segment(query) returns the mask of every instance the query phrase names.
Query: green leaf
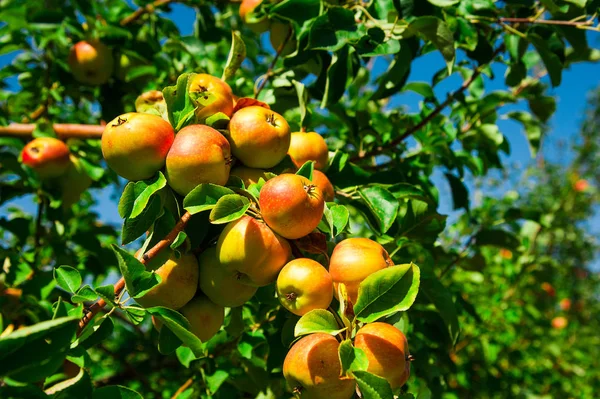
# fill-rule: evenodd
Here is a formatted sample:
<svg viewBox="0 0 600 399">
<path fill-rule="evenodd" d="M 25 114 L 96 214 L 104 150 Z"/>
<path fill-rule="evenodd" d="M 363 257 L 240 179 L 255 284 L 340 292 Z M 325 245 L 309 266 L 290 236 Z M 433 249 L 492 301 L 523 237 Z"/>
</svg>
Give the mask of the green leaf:
<svg viewBox="0 0 600 399">
<path fill-rule="evenodd" d="M 296 324 L 294 331 L 294 335 L 297 337 L 318 332 L 329 334 L 334 336 L 337 335 L 347 328 L 342 328 L 340 329 L 335 317 L 330 311 L 322 309 L 315 309 L 310 311 L 301 317 Z"/>
<path fill-rule="evenodd" d="M 244 42 L 239 32 L 232 31 L 232 43 L 228 58 L 224 69 L 223 74 L 221 79 L 225 81 L 229 80 L 234 77 L 235 73 L 240 67 L 246 56 L 246 47 Z"/>
<path fill-rule="evenodd" d="M 182 341 L 168 328 L 161 328 L 159 333 L 158 344 L 158 349 L 161 354 L 168 355 L 172 353 L 178 349 L 182 345 Z"/>
<path fill-rule="evenodd" d="M 138 78 L 146 76 L 150 78 L 155 78 L 158 73 L 156 66 L 150 65 L 142 65 L 140 66 L 135 66 L 128 70 L 125 79 L 126 82 L 130 82 Z"/>
<path fill-rule="evenodd" d="M 134 306 L 126 306 L 122 308 L 126 313 L 128 317 L 134 325 L 138 325 L 139 324 L 143 321 L 146 314 L 146 310 L 140 307 Z"/>
<path fill-rule="evenodd" d="M 523 125 L 529 143 L 531 155 L 534 156 L 536 155 L 539 148 L 542 136 L 544 131 L 540 122 L 532 117 L 532 115 L 526 112 L 522 111 L 514 111 L 507 114 L 507 117 L 519 122 Z"/>
<path fill-rule="evenodd" d="M 229 373 L 224 370 L 217 370 L 211 375 L 207 375 L 206 378 L 207 385 L 211 393 L 215 394 L 220 387 L 221 387 L 224 382 L 226 382 L 229 377 Z"/>
<path fill-rule="evenodd" d="M 158 174 L 152 178 L 147 180 L 134 182 L 133 192 L 134 190 L 135 199 L 131 207 L 131 212 L 125 217 L 133 219 L 141 215 L 144 210 L 147 206 L 152 196 L 157 193 L 166 186 L 167 182 L 164 176 L 160 171 Z"/>
<path fill-rule="evenodd" d="M 409 90 L 421 95 L 427 100 L 435 100 L 435 95 L 432 88 L 428 83 L 424 82 L 410 82 L 404 86 L 403 91 L 407 91 Z"/>
<path fill-rule="evenodd" d="M 348 210 L 345 206 L 336 204 L 329 208 L 331 213 L 332 223 L 334 227 L 334 231 L 333 235 L 334 237 L 342 233 L 348 224 L 350 215 Z"/>
<path fill-rule="evenodd" d="M 129 243 L 135 240 L 146 232 L 160 216 L 163 211 L 162 206 L 162 201 L 159 195 L 155 195 L 151 197 L 150 202 L 143 210 L 139 216 L 135 218 L 126 218 L 123 224 L 121 242 L 124 245 Z"/>
<path fill-rule="evenodd" d="M 96 288 L 95 290 L 98 295 L 106 302 L 112 305 L 113 306 L 115 306 L 115 298 L 114 285 L 110 284 L 110 285 L 101 286 Z"/>
<path fill-rule="evenodd" d="M 354 376 L 364 399 L 389 399 L 394 397 L 390 386 L 387 380 L 366 371 L 355 371 Z"/>
<path fill-rule="evenodd" d="M 329 104 L 337 103 L 342 97 L 345 91 L 348 80 L 348 73 L 350 60 L 349 53 L 350 53 L 349 46 L 345 46 L 334 53 L 331 64 L 327 70 L 327 77 L 325 85 L 325 89 L 321 104 L 321 108 L 325 108 Z"/>
<path fill-rule="evenodd" d="M 71 301 L 75 303 L 89 302 L 94 301 L 96 300 L 98 296 L 96 292 L 88 285 L 85 285 L 78 290 L 77 293 L 72 296 Z"/>
<path fill-rule="evenodd" d="M 181 314 L 173 310 L 163 307 L 154 307 L 146 309 L 146 310 L 163 322 L 163 328 L 167 327 L 169 329 L 187 346 L 191 349 L 195 356 L 200 357 L 204 357 L 204 351 L 201 340 L 190 331 L 190 325 L 188 320 Z"/>
<path fill-rule="evenodd" d="M 188 193 L 184 199 L 183 204 L 184 209 L 192 214 L 192 215 L 203 211 L 213 209 L 216 205 L 219 199 L 224 196 L 230 194 L 235 194 L 232 190 L 218 185 L 210 184 L 200 184 L 189 193 Z"/>
<path fill-rule="evenodd" d="M 562 78 L 562 70 L 563 68 L 562 63 L 558 55 L 554 53 L 549 49 L 546 41 L 536 34 L 528 34 L 527 38 L 529 39 L 536 49 L 542 60 L 549 74 L 552 86 L 556 87 L 560 85 Z"/>
<path fill-rule="evenodd" d="M 436 6 L 441 7 L 446 7 L 454 5 L 460 2 L 460 0 L 428 0 L 430 3 Z"/>
<path fill-rule="evenodd" d="M 296 175 L 302 176 L 310 180 L 311 182 L 313 179 L 313 174 L 315 161 L 307 161 L 300 167 L 296 173 Z"/>
<path fill-rule="evenodd" d="M 413 56 L 412 52 L 409 45 L 401 45 L 400 50 L 396 55 L 390 64 L 387 71 L 378 79 L 379 85 L 377 89 L 370 99 L 376 100 L 388 97 L 398 92 L 405 83 L 408 77 Z"/>
<path fill-rule="evenodd" d="M 460 332 L 458 317 L 452 296 L 449 290 L 440 282 L 438 278 L 428 267 L 421 268 L 420 287 L 420 291 L 437 309 L 447 329 L 451 344 L 455 344 Z"/>
<path fill-rule="evenodd" d="M 426 201 L 415 199 L 408 200 L 406 212 L 403 216 L 400 228 L 401 235 L 412 239 L 419 240 L 425 243 L 433 243 L 440 232 L 444 230 L 446 217 L 439 214 L 436 209 L 437 205 L 431 203 L 431 200 Z"/>
<path fill-rule="evenodd" d="M 130 296 L 134 298 L 138 298 L 142 296 L 156 285 L 160 283 L 161 279 L 160 276 L 155 273 L 146 271 L 145 266 L 137 259 L 124 249 L 112 243 L 111 247 L 114 252 L 117 259 L 120 271 L 125 280 L 125 283 Z"/>
<path fill-rule="evenodd" d="M 299 122 L 300 126 L 306 126 L 310 118 L 311 113 L 308 107 L 309 101 L 308 91 L 303 83 L 292 79 L 292 83 L 296 89 L 300 114 L 300 120 Z"/>
<path fill-rule="evenodd" d="M 81 368 L 76 376 L 57 383 L 45 389 L 45 393 L 52 396 L 54 398 L 89 398 L 92 394 L 93 386 L 90 378 L 87 372 Z M 45 383 L 49 383 L 47 379 Z"/>
<path fill-rule="evenodd" d="M 376 219 L 378 223 L 379 230 L 382 234 L 386 232 L 390 229 L 396 218 L 399 207 L 399 202 L 389 191 L 379 186 L 372 186 L 368 187 L 361 187 L 358 192 L 362 200 L 367 206 Z"/>
<path fill-rule="evenodd" d="M 343 340 L 338 349 L 342 372 L 345 376 L 350 376 L 353 372 L 358 371 L 366 370 L 368 366 L 369 361 L 365 353 L 362 349 L 354 347 L 351 340 Z"/>
<path fill-rule="evenodd" d="M 477 127 L 477 131 L 491 141 L 497 146 L 501 146 L 504 141 L 504 137 L 500 131 L 498 126 L 494 124 L 483 124 Z"/>
<path fill-rule="evenodd" d="M 54 269 L 54 278 L 59 286 L 69 292 L 73 293 L 81 286 L 82 280 L 81 276 L 78 270 L 72 267 L 68 266 L 61 266 Z"/>
<path fill-rule="evenodd" d="M 129 388 L 122 386 L 116 385 L 111 386 L 106 386 L 95 389 L 93 393 L 92 399 L 143 399 L 142 395 L 135 391 Z"/>
<path fill-rule="evenodd" d="M 171 125 L 175 127 L 177 131 L 194 121 L 194 112 L 197 106 L 189 94 L 189 87 L 190 83 L 196 75 L 195 73 L 184 73 L 178 77 L 176 86 L 167 86 L 163 91 L 163 95 L 167 105 L 169 121 Z"/>
<path fill-rule="evenodd" d="M 366 34 L 366 28 L 361 24 L 357 24 L 354 20 L 354 14 L 351 10 L 341 7 L 334 6 L 328 9 L 325 13 L 314 20 L 310 29 L 307 49 L 314 49 L 325 50 L 335 52 L 341 49 L 347 44 L 351 44 L 358 43 L 361 38 Z"/>
<path fill-rule="evenodd" d="M 444 173 L 451 187 L 454 209 L 464 208 L 465 210 L 469 210 L 469 195 L 467 190 L 463 182 L 457 177 L 450 173 Z"/>
<path fill-rule="evenodd" d="M 404 34 L 405 37 L 419 33 L 426 39 L 432 42 L 433 44 L 441 53 L 446 62 L 449 74 L 451 74 L 455 58 L 455 52 L 453 34 L 444 21 L 434 16 L 423 16 L 415 19 L 408 26 Z"/>
<path fill-rule="evenodd" d="M 513 234 L 504 230 L 496 229 L 484 229 L 476 234 L 475 239 L 476 244 L 481 246 L 488 245 L 497 247 L 502 248 L 511 249 L 515 249 L 519 247 L 520 243 L 519 239 Z"/>
<path fill-rule="evenodd" d="M 357 319 L 362 322 L 369 323 L 373 322 L 383 317 L 389 316 L 400 311 L 406 311 L 411 307 L 415 300 L 419 289 L 420 277 L 420 268 L 413 263 L 400 265 L 392 266 L 376 272 L 367 277 L 359 286 L 357 302 L 354 306 L 354 312 Z"/>
<path fill-rule="evenodd" d="M 209 217 L 210 222 L 214 224 L 224 224 L 238 219 L 244 215 L 251 205 L 250 201 L 244 196 L 237 194 L 227 194 L 220 198 L 215 206 L 212 210 Z"/>
<path fill-rule="evenodd" d="M 176 355 L 177 357 L 180 362 L 184 367 L 189 368 L 190 363 L 195 360 L 198 359 L 189 348 L 183 346 L 179 346 L 176 350 Z"/>
<path fill-rule="evenodd" d="M 114 324 L 110 317 L 101 317 L 95 322 L 91 328 L 87 327 L 79 338 L 80 346 L 87 350 L 92 347 L 106 339 L 112 334 L 114 328 Z"/>
<path fill-rule="evenodd" d="M 275 15 L 283 18 L 283 19 L 295 21 L 300 27 L 306 21 L 310 20 L 320 15 L 322 11 L 322 2 L 319 0 L 285 0 L 278 3 L 270 9 L 269 15 Z"/>
</svg>

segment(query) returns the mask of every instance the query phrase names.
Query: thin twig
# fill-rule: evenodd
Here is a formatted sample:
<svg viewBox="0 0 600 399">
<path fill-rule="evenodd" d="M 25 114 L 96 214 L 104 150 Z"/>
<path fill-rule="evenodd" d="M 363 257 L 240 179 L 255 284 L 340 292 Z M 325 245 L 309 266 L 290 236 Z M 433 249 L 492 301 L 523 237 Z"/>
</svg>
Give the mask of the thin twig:
<svg viewBox="0 0 600 399">
<path fill-rule="evenodd" d="M 36 253 L 40 245 L 40 241 L 42 232 L 42 221 L 44 212 L 45 204 L 45 199 L 43 195 L 38 196 L 39 201 L 37 210 L 35 231 L 34 242 Z"/>
<path fill-rule="evenodd" d="M 488 64 L 480 66 L 474 70 L 472 75 L 454 92 L 448 95 L 447 99 L 441 103 L 429 114 L 425 117 L 417 124 L 410 128 L 402 135 L 383 146 L 376 147 L 364 153 L 356 155 L 349 160 L 356 161 L 377 155 L 388 149 L 394 148 L 395 147 L 407 138 L 425 126 L 445 108 L 453 102 L 457 96 L 466 90 L 480 75 Z M 492 60 L 504 50 L 504 45 L 500 45 L 495 51 L 492 57 Z"/>
<path fill-rule="evenodd" d="M 135 21 L 145 14 L 154 12 L 156 8 L 174 2 L 174 0 L 155 0 L 154 2 L 143 7 L 141 7 L 136 10 L 131 14 L 120 21 L 120 26 L 125 26 Z"/>
<path fill-rule="evenodd" d="M 175 240 L 178 235 L 185 227 L 189 221 L 192 215 L 188 212 L 186 212 L 177 223 L 173 229 L 160 241 L 156 244 L 141 257 L 140 263 L 145 264 L 153 258 L 163 249 L 170 245 Z M 77 335 L 80 335 L 85 327 L 103 307 L 107 305 L 103 299 L 99 299 L 98 301 L 91 305 L 87 312 L 80 321 Z M 125 281 L 123 277 L 115 284 L 114 288 L 115 296 L 120 294 L 125 287 Z"/>
<path fill-rule="evenodd" d="M 106 126 L 98 125 L 76 124 L 54 124 L 52 127 L 57 136 L 62 139 L 72 138 L 89 139 L 100 139 Z M 28 124 L 12 123 L 7 126 L 0 126 L 0 136 L 10 136 L 26 138 L 31 137 L 33 132 L 36 128 L 36 124 Z"/>
<path fill-rule="evenodd" d="M 585 21 L 577 21 L 555 20 L 542 20 L 530 18 L 509 18 L 501 17 L 503 18 L 498 18 L 498 22 L 503 23 L 513 23 L 536 24 L 556 25 L 571 26 L 575 27 L 580 26 L 589 26 L 593 25 L 593 18 Z"/>
<path fill-rule="evenodd" d="M 179 387 L 179 388 L 174 394 L 171 399 L 175 399 L 188 388 L 191 386 L 194 380 L 194 376 L 193 376 L 188 379 L 188 380 L 184 382 L 184 384 Z"/>
<path fill-rule="evenodd" d="M 294 31 L 292 27 L 290 27 L 288 34 L 283 42 L 279 46 L 276 50 L 276 54 L 269 67 L 266 73 L 262 79 L 258 87 L 255 92 L 254 97 L 256 99 L 265 86 L 267 82 L 273 74 L 273 70 L 283 50 L 287 44 L 291 37 Z"/>
<path fill-rule="evenodd" d="M 453 261 L 448 264 L 441 273 L 439 277 L 440 279 L 444 277 L 451 269 L 464 255 L 467 252 L 471 245 L 474 241 L 480 229 L 477 229 L 477 231 L 471 235 L 465 244 L 460 252 L 453 260 Z"/>
</svg>

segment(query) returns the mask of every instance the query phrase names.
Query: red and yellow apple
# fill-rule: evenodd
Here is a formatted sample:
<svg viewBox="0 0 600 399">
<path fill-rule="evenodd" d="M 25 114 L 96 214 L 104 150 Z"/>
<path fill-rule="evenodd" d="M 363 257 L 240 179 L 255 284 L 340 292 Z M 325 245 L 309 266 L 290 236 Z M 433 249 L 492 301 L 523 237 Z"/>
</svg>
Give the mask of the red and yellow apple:
<svg viewBox="0 0 600 399">
<path fill-rule="evenodd" d="M 266 182 L 260 193 L 259 204 L 262 216 L 268 226 L 281 236 L 290 239 L 297 239 L 307 235 L 317 227 L 322 217 L 324 209 L 324 201 L 322 192 L 314 183 L 302 176 L 291 174 L 282 174 Z"/>
<path fill-rule="evenodd" d="M 361 282 L 371 274 L 394 264 L 387 252 L 379 243 L 366 238 L 349 238 L 342 241 L 336 245 L 330 258 L 329 271 L 332 277 L 334 284 L 334 293 L 337 297 L 338 284 L 342 283 L 345 284 L 349 299 L 355 304 L 358 296 L 358 289 Z"/>
<path fill-rule="evenodd" d="M 571 308 L 571 300 L 568 298 L 564 298 L 559 302 L 559 306 L 561 310 L 565 311 L 569 311 Z"/>
<path fill-rule="evenodd" d="M 317 262 L 308 258 L 299 258 L 291 261 L 285 265 L 279 274 L 276 284 L 276 288 L 279 300 L 283 307 L 294 314 L 301 316 L 315 309 L 327 309 L 331 303 L 333 296 L 333 283 L 331 277 L 325 268 Z"/>
<path fill-rule="evenodd" d="M 574 190 L 578 192 L 582 192 L 586 191 L 589 186 L 589 183 L 584 179 L 579 179 L 575 182 L 574 186 Z"/>
<path fill-rule="evenodd" d="M 552 327 L 555 329 L 563 329 L 567 327 L 568 325 L 568 319 L 562 316 L 557 316 L 559 317 L 554 317 L 551 322 Z"/>
<path fill-rule="evenodd" d="M 144 180 L 153 177 L 158 171 L 164 167 L 167 155 L 173 143 L 175 135 L 174 130 L 168 122 L 156 115 L 141 113 L 127 113 L 117 117 L 107 124 L 102 136 L 101 142 L 102 152 L 108 166 L 121 176 L 131 181 Z"/>
<path fill-rule="evenodd" d="M 114 60 L 111 50 L 101 42 L 97 40 L 81 41 L 77 43 L 71 48 L 68 59 L 68 63 L 72 73 L 76 80 L 82 83 L 92 85 L 101 85 L 107 82 L 110 77 L 113 70 Z"/>
<path fill-rule="evenodd" d="M 261 33 L 266 31 L 269 27 L 270 23 L 268 18 L 266 15 L 258 16 L 255 13 L 255 9 L 261 4 L 263 0 L 242 0 L 239 10 L 239 14 L 241 19 L 250 29 L 256 33 Z"/>
<path fill-rule="evenodd" d="M 332 184 L 326 175 L 322 172 L 318 170 L 313 170 L 312 182 L 322 191 L 324 198 L 325 202 L 330 202 L 334 200 L 335 196 L 335 192 L 334 188 Z"/>
<path fill-rule="evenodd" d="M 280 52 L 281 56 L 286 56 L 296 51 L 297 45 L 297 40 L 292 27 L 289 23 L 285 23 L 278 21 L 272 21 L 270 28 L 270 41 L 272 46 L 275 51 L 277 51 L 281 48 Z"/>
<path fill-rule="evenodd" d="M 146 92 L 145 92 L 138 96 L 135 102 L 135 106 L 136 112 L 141 113 L 147 113 L 157 115 L 168 121 L 167 105 L 162 92 L 157 90 L 151 90 Z"/>
<path fill-rule="evenodd" d="M 207 74 L 197 74 L 191 80 L 188 91 L 192 99 L 197 107 L 196 112 L 196 123 L 205 123 L 206 119 L 220 112 L 224 114 L 228 117 L 232 115 L 234 103 L 232 90 L 228 84 L 222 80 L 214 76 Z"/>
<path fill-rule="evenodd" d="M 296 395 L 300 398 L 321 399 L 349 399 L 353 397 L 356 385 L 354 379 L 347 377 L 341 377 L 341 366 L 338 353 L 339 343 L 333 336 L 323 333 L 315 333 L 302 338 L 295 343 L 286 355 L 283 366 L 283 374 L 288 384 Z"/>
<path fill-rule="evenodd" d="M 87 174 L 78 158 L 72 155 L 71 154 L 69 167 L 65 173 L 57 179 L 62 201 L 62 208 L 69 208 L 74 204 L 78 202 L 81 196 L 92 184 L 92 180 L 88 174 Z"/>
<path fill-rule="evenodd" d="M 548 294 L 549 296 L 553 297 L 556 295 L 556 291 L 553 286 L 549 283 L 547 282 L 543 282 L 541 285 L 542 290 Z"/>
<path fill-rule="evenodd" d="M 231 175 L 239 177 L 244 183 L 246 187 L 250 186 L 252 184 L 258 183 L 259 179 L 262 178 L 266 181 L 269 180 L 265 170 L 246 167 L 244 166 L 235 166 L 231 171 Z"/>
<path fill-rule="evenodd" d="M 23 149 L 21 153 L 21 159 L 23 164 L 33 169 L 39 175 L 41 179 L 50 179 L 58 177 L 64 174 L 70 166 L 70 153 L 66 144 L 62 141 L 58 139 L 49 137 L 37 138 L 29 142 Z"/>
<path fill-rule="evenodd" d="M 189 125 L 178 132 L 166 158 L 166 179 L 172 189 L 184 196 L 201 183 L 210 183 L 224 186 L 228 180 L 231 164 L 230 146 L 226 138 L 216 130 L 206 125 Z"/>
<path fill-rule="evenodd" d="M 277 278 L 278 273 L 291 258 L 291 249 L 287 241 L 275 233 L 263 222 L 248 216 L 243 217 L 228 224 L 220 235 L 217 243 L 216 254 L 219 263 L 229 272 L 234 274 L 236 278 L 242 283 L 254 286 L 263 286 L 273 283 Z"/>
<path fill-rule="evenodd" d="M 286 120 L 276 112 L 260 106 L 249 106 L 241 109 L 234 114 L 229 124 L 229 139 L 233 155 L 246 166 L 254 168 L 270 168 L 275 166 L 284 159 L 290 144 L 290 129 Z"/>
<path fill-rule="evenodd" d="M 315 132 L 296 132 L 291 134 L 291 140 L 288 152 L 296 167 L 300 168 L 305 163 L 309 161 L 315 161 L 315 169 L 324 169 L 328 164 L 329 151 L 326 143 L 322 136 Z"/>
<path fill-rule="evenodd" d="M 191 332 L 198 337 L 201 341 L 205 342 L 211 339 L 220 329 L 224 321 L 224 307 L 216 304 L 204 296 L 200 296 L 194 298 L 180 309 L 180 313 L 190 322 Z"/>
</svg>

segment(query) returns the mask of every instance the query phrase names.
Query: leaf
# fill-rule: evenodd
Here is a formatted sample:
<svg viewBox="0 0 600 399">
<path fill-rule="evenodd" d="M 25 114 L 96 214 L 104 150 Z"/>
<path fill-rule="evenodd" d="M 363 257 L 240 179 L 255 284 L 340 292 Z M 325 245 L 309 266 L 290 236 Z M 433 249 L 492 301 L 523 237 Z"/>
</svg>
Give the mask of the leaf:
<svg viewBox="0 0 600 399">
<path fill-rule="evenodd" d="M 332 58 L 332 61 L 327 70 L 326 78 L 325 89 L 321 104 L 321 108 L 324 108 L 328 105 L 338 102 L 342 97 L 345 91 L 348 80 L 349 46 L 345 46 L 335 52 Z"/>
<path fill-rule="evenodd" d="M 121 242 L 124 245 L 129 243 L 135 240 L 149 230 L 152 225 L 159 217 L 163 211 L 162 206 L 162 201 L 159 195 L 151 196 L 150 203 L 143 210 L 139 216 L 135 218 L 126 218 L 123 224 Z"/>
<path fill-rule="evenodd" d="M 77 293 L 72 296 L 71 301 L 75 303 L 89 302 L 94 301 L 96 300 L 98 296 L 96 292 L 88 285 L 85 285 L 78 290 Z"/>
<path fill-rule="evenodd" d="M 214 224 L 224 224 L 238 219 L 244 215 L 249 208 L 251 204 L 247 197 L 237 194 L 227 194 L 220 198 L 215 206 L 212 210 L 209 217 L 210 222 Z"/>
<path fill-rule="evenodd" d="M 195 73 L 184 73 L 178 77 L 176 85 L 164 88 L 163 93 L 164 98 L 167 105 L 169 121 L 176 131 L 182 128 L 186 125 L 194 121 L 194 113 L 197 106 L 194 102 L 189 94 L 189 84 L 196 75 Z"/>
<path fill-rule="evenodd" d="M 184 209 L 193 215 L 203 211 L 213 209 L 216 205 L 219 199 L 224 196 L 230 194 L 235 194 L 232 190 L 218 185 L 210 184 L 200 184 L 189 193 L 188 193 L 184 199 L 183 204 Z"/>
<path fill-rule="evenodd" d="M 532 115 L 526 112 L 522 111 L 515 111 L 507 113 L 507 117 L 519 122 L 523 125 L 529 143 L 531 156 L 535 156 L 539 148 L 542 136 L 544 132 L 540 122 L 532 117 Z"/>
<path fill-rule="evenodd" d="M 54 278 L 59 286 L 69 292 L 73 293 L 81 286 L 82 280 L 81 276 L 78 270 L 72 267 L 68 266 L 60 266 L 54 269 Z"/>
<path fill-rule="evenodd" d="M 400 311 L 406 311 L 411 307 L 415 300 L 418 293 L 420 281 L 420 268 L 413 263 L 400 265 L 392 266 L 376 272 L 367 277 L 359 286 L 357 302 L 354 306 L 354 312 L 358 320 L 362 322 L 369 323 L 373 322 L 383 317 L 391 315 Z"/>
<path fill-rule="evenodd" d="M 450 340 L 452 344 L 456 343 L 460 330 L 458 318 L 455 305 L 450 291 L 442 284 L 438 278 L 429 268 L 426 267 L 421 270 L 420 285 L 420 291 L 437 309 L 446 327 Z"/>
<path fill-rule="evenodd" d="M 428 0 L 430 3 L 436 6 L 441 7 L 446 7 L 454 5 L 460 2 L 460 0 Z"/>
<path fill-rule="evenodd" d="M 415 19 L 410 23 L 403 36 L 408 37 L 412 34 L 420 34 L 433 43 L 433 44 L 441 53 L 447 64 L 448 74 L 451 74 L 455 58 L 455 52 L 453 34 L 444 21 L 434 16 L 423 16 Z"/>
<path fill-rule="evenodd" d="M 288 20 L 294 21 L 301 26 L 304 22 L 312 19 L 321 14 L 322 8 L 322 2 L 319 0 L 285 0 L 278 3 L 270 9 L 269 15 L 276 15 Z"/>
<path fill-rule="evenodd" d="M 527 37 L 535 47 L 543 62 L 550 77 L 551 83 L 554 88 L 560 85 L 562 78 L 562 70 L 563 68 L 562 63 L 558 55 L 554 53 L 549 49 L 546 41 L 536 34 L 529 33 Z"/>
<path fill-rule="evenodd" d="M 114 285 L 110 284 L 110 285 L 101 286 L 96 288 L 95 290 L 98 295 L 106 302 L 112 305 L 113 306 L 115 306 L 115 298 Z"/>
<path fill-rule="evenodd" d="M 334 316 L 330 311 L 322 309 L 315 309 L 310 311 L 301 317 L 296 324 L 294 331 L 294 336 L 298 337 L 300 336 L 319 332 L 329 334 L 334 336 L 337 335 L 347 328 L 342 328 L 340 329 Z"/>
<path fill-rule="evenodd" d="M 225 81 L 229 80 L 234 77 L 235 73 L 240 67 L 246 56 L 246 47 L 244 42 L 239 32 L 232 31 L 232 43 L 228 58 L 224 69 L 223 74 L 221 79 Z"/>
<path fill-rule="evenodd" d="M 367 369 L 369 361 L 365 353 L 362 349 L 354 347 L 351 340 L 343 340 L 339 346 L 339 355 L 342 373 L 347 376 L 351 376 L 353 372 Z"/>
<path fill-rule="evenodd" d="M 454 209 L 464 208 L 465 210 L 469 210 L 469 195 L 467 190 L 463 182 L 457 177 L 450 173 L 444 173 L 449 182 L 452 194 Z"/>
<path fill-rule="evenodd" d="M 313 174 L 315 161 L 307 161 L 300 167 L 296 173 L 296 175 L 302 176 L 306 178 L 311 181 L 313 180 Z"/>
<path fill-rule="evenodd" d="M 335 204 L 330 209 L 334 230 L 334 237 L 342 233 L 348 224 L 350 215 L 348 210 L 345 206 L 341 205 Z"/>
<path fill-rule="evenodd" d="M 146 309 L 146 310 L 163 322 L 163 328 L 167 327 L 169 329 L 187 346 L 191 349 L 195 356 L 200 357 L 204 357 L 204 351 L 201 340 L 190 331 L 190 325 L 188 320 L 178 312 L 164 307 L 154 307 Z"/>
<path fill-rule="evenodd" d="M 138 298 L 142 296 L 156 285 L 160 283 L 161 279 L 156 273 L 148 272 L 143 264 L 128 252 L 114 244 L 110 245 L 114 252 L 118 262 L 119 268 L 123 277 L 130 296 L 134 298 Z"/>
<path fill-rule="evenodd" d="M 355 371 L 354 376 L 362 394 L 362 399 L 389 399 L 394 397 L 390 386 L 387 380 L 366 371 Z"/>
<path fill-rule="evenodd" d="M 496 229 L 484 229 L 476 234 L 475 239 L 476 244 L 481 246 L 488 245 L 497 247 L 502 248 L 511 249 L 515 249 L 519 247 L 520 243 L 519 239 L 513 234 L 504 230 Z"/>
<path fill-rule="evenodd" d="M 372 100 L 376 100 L 388 97 L 398 92 L 399 89 L 404 85 L 409 74 L 413 55 L 408 45 L 401 45 L 399 52 L 395 56 L 393 60 L 390 64 L 387 71 L 378 79 L 379 85 L 377 89 L 371 97 Z"/>
<path fill-rule="evenodd" d="M 103 317 L 98 319 L 100 321 L 95 323 L 91 328 L 86 328 L 85 330 L 79 338 L 80 346 L 87 350 L 93 346 L 101 342 L 107 338 L 112 334 L 114 328 L 114 324 L 112 320 L 108 317 Z"/>
<path fill-rule="evenodd" d="M 310 103 L 308 92 L 304 84 L 296 80 L 292 80 L 292 84 L 293 84 L 296 90 L 298 99 L 298 103 L 300 114 L 300 120 L 299 122 L 300 126 L 306 126 L 310 118 L 311 112 L 308 107 L 309 101 Z"/>
<path fill-rule="evenodd" d="M 45 393 L 49 395 L 54 395 L 53 398 L 88 398 L 91 396 L 93 388 L 91 380 L 87 372 L 82 368 L 80 368 L 79 373 L 74 377 L 57 383 L 48 388 L 45 389 Z"/>
<path fill-rule="evenodd" d="M 134 325 L 138 325 L 139 324 L 143 321 L 146 314 L 146 310 L 140 307 L 134 306 L 126 306 L 122 308 L 126 313 L 128 317 Z"/>
<path fill-rule="evenodd" d="M 166 187 L 167 182 L 164 176 L 160 171 L 156 176 L 147 180 L 135 182 L 133 187 L 135 199 L 131 207 L 131 211 L 125 217 L 133 219 L 141 215 L 144 210 L 147 206 L 152 196 L 157 193 L 163 188 Z"/>
<path fill-rule="evenodd" d="M 111 386 L 106 386 L 95 389 L 93 393 L 92 399 L 143 399 L 142 395 L 135 391 L 129 388 L 122 386 L 116 385 Z"/>
<path fill-rule="evenodd" d="M 168 355 L 172 353 L 178 349 L 182 345 L 182 341 L 168 328 L 161 328 L 160 329 L 158 341 L 158 349 L 161 354 Z"/>
<path fill-rule="evenodd" d="M 183 346 L 179 346 L 176 350 L 176 355 L 181 364 L 188 369 L 191 362 L 197 359 L 197 358 L 189 348 Z"/>
<path fill-rule="evenodd" d="M 361 187 L 358 192 L 362 200 L 367 206 L 376 219 L 378 223 L 379 230 L 382 234 L 388 231 L 391 227 L 395 220 L 400 206 L 398 200 L 387 190 L 379 186 L 370 186 L 366 187 Z"/>
<path fill-rule="evenodd" d="M 435 95 L 432 88 L 428 83 L 424 82 L 410 82 L 404 86 L 403 91 L 407 91 L 409 90 L 421 95 L 427 100 L 435 100 Z"/>
</svg>

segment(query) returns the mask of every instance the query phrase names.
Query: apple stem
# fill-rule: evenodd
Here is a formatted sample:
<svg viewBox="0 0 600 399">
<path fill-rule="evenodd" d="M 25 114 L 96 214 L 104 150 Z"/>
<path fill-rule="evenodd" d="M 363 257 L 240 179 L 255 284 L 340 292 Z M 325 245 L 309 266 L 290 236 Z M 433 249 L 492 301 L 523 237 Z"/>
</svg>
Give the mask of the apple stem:
<svg viewBox="0 0 600 399">
<path fill-rule="evenodd" d="M 286 299 L 287 299 L 291 301 L 295 301 L 297 297 L 297 294 L 293 292 L 289 293 L 285 295 Z"/>
</svg>

